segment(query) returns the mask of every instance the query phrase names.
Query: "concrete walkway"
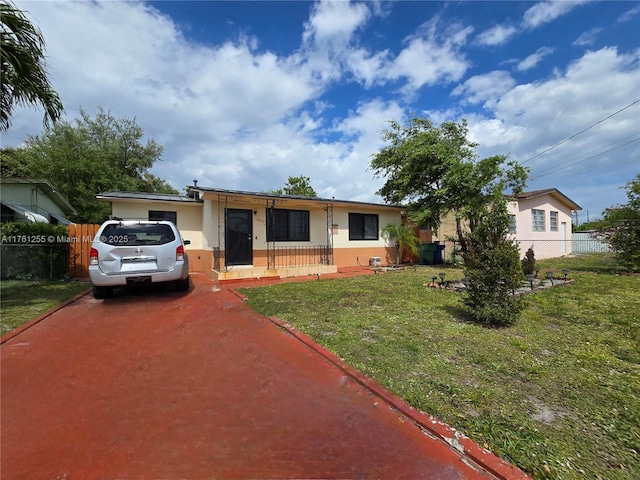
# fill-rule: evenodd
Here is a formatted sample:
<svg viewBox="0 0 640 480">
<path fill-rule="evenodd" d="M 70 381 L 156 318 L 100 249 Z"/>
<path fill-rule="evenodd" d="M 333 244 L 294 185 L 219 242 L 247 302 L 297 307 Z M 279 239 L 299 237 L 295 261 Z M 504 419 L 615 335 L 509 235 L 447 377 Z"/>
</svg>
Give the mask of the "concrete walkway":
<svg viewBox="0 0 640 480">
<path fill-rule="evenodd" d="M 17 334 L 6 334 L 1 340 L 1 418 L 0 475 L 2 479 L 76 479 L 351 478 L 469 479 L 480 478 L 525 478 L 521 472 L 425 414 L 418 413 L 300 333 L 252 311 L 230 289 L 217 287 L 205 275 L 192 275 L 194 289 L 184 294 L 170 288 L 129 292 L 104 301 L 85 295 L 55 312 L 44 316 Z"/>
</svg>

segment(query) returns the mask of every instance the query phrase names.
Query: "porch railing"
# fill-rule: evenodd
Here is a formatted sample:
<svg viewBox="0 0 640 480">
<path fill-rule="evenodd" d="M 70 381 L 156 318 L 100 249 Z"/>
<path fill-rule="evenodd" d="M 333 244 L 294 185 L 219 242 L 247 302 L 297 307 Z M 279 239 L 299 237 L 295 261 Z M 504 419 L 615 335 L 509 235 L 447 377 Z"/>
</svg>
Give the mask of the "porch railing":
<svg viewBox="0 0 640 480">
<path fill-rule="evenodd" d="M 333 253 L 331 248 L 326 245 L 317 245 L 313 246 L 275 246 L 275 268 L 296 267 L 302 266 L 329 265 L 333 265 Z"/>
</svg>

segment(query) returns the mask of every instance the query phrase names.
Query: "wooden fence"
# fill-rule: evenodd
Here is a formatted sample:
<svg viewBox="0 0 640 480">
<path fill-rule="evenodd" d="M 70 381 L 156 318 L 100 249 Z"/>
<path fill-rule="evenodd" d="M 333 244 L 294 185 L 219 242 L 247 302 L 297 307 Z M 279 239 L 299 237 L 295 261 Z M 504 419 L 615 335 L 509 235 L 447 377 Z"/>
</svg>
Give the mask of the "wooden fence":
<svg viewBox="0 0 640 480">
<path fill-rule="evenodd" d="M 91 245 L 100 225 L 96 224 L 72 224 L 68 226 L 68 251 L 67 272 L 69 276 L 76 277 L 89 277 L 88 269 Z"/>
</svg>

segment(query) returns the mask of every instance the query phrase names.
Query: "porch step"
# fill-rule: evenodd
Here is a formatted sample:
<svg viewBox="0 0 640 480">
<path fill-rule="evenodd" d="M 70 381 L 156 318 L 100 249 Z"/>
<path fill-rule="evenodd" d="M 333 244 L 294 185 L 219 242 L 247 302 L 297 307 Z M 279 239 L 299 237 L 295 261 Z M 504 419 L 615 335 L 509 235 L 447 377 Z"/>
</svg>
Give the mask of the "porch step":
<svg viewBox="0 0 640 480">
<path fill-rule="evenodd" d="M 314 266 L 306 266 L 279 268 L 277 269 L 257 268 L 249 266 L 245 267 L 233 267 L 226 271 L 213 270 L 212 277 L 214 280 L 222 283 L 226 282 L 253 279 L 274 279 L 299 276 L 325 274 L 338 272 L 337 266 L 331 265 L 316 265 Z"/>
</svg>

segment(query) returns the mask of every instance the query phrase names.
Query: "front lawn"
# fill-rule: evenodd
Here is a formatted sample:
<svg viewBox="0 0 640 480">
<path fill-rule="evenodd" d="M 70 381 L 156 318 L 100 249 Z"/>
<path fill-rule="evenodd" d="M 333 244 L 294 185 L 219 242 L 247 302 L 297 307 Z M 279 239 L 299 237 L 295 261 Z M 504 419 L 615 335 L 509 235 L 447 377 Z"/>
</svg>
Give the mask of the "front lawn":
<svg viewBox="0 0 640 480">
<path fill-rule="evenodd" d="M 61 303 L 71 298 L 80 292 L 89 288 L 91 283 L 76 281 L 42 281 L 4 280 L 0 283 L 0 335 L 7 333 Z"/>
<path fill-rule="evenodd" d="M 514 327 L 493 329 L 467 321 L 460 309 L 462 294 L 423 286 L 431 283 L 431 276 L 444 270 L 447 280 L 462 279 L 462 270 L 453 267 L 412 269 L 362 277 L 283 284 L 241 290 L 252 307 L 266 315 L 274 315 L 293 325 L 414 406 L 441 419 L 536 478 L 587 479 L 640 479 L 640 276 L 616 276 L 607 257 L 594 255 L 586 257 L 537 262 L 544 270 L 568 268 L 575 283 L 526 295 L 527 309 Z"/>
</svg>

